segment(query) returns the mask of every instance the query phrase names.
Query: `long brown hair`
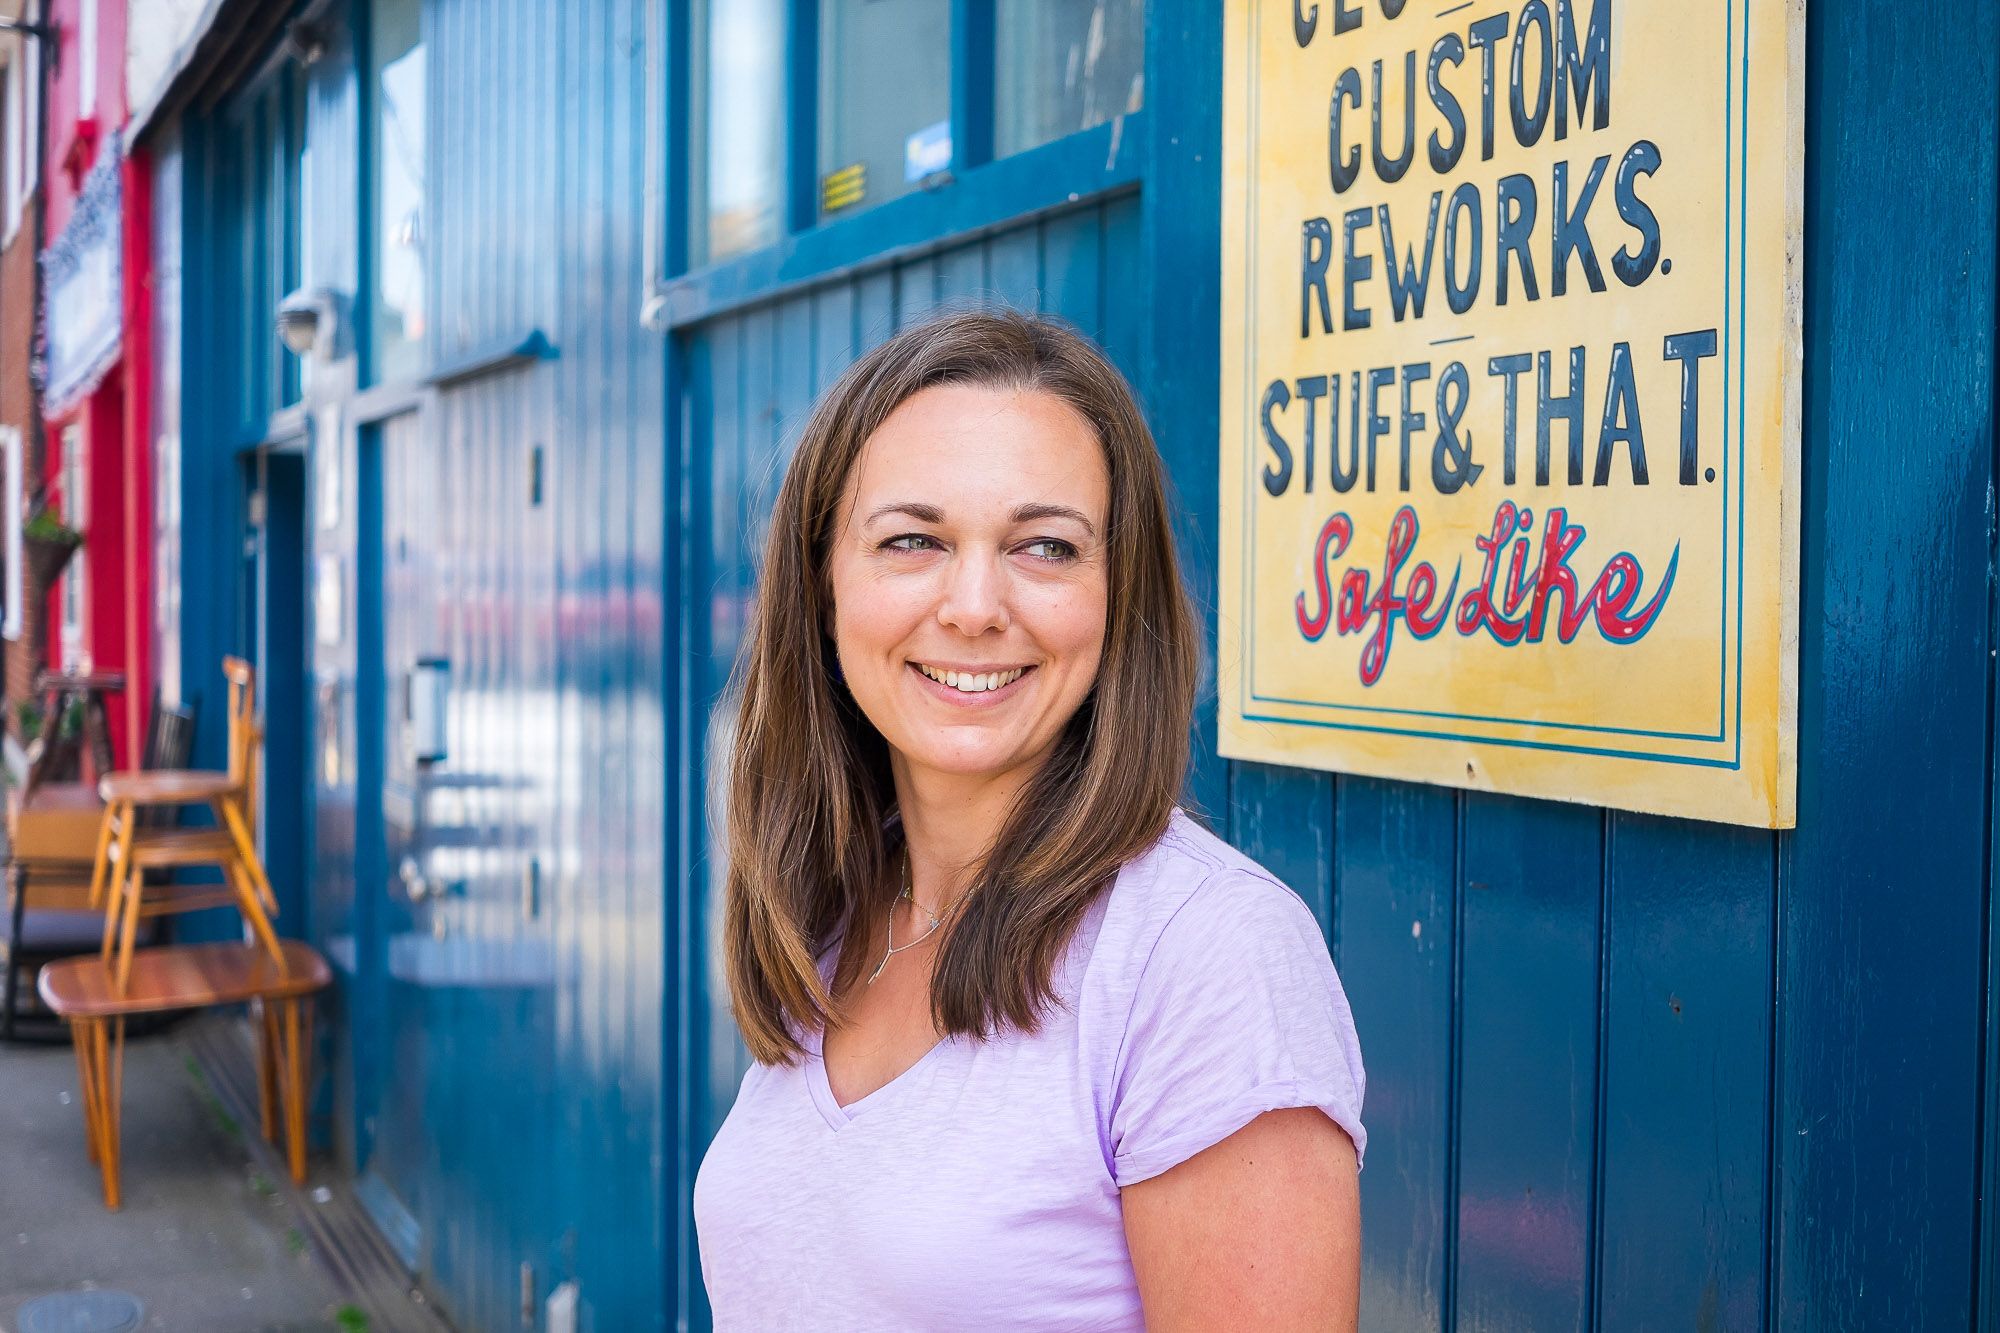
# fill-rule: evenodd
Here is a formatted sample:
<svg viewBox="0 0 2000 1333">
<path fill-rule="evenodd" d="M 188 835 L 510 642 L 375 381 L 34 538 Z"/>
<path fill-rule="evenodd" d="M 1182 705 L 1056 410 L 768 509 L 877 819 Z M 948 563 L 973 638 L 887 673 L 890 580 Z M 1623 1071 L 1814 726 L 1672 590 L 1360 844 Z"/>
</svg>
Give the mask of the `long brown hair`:
<svg viewBox="0 0 2000 1333">
<path fill-rule="evenodd" d="M 755 1059 L 786 1064 L 801 1054 L 800 1031 L 836 1021 L 815 959 L 858 915 L 890 906 L 898 834 L 888 823 L 895 804 L 887 744 L 838 679 L 826 569 L 855 462 L 864 444 L 900 404 L 929 386 L 966 384 L 1046 392 L 1068 404 L 1094 428 L 1109 468 L 1108 605 L 1104 649 L 1095 683 L 1042 768 L 1030 779 L 983 859 L 937 959 L 930 990 L 934 1022 L 942 1033 L 986 1036 L 1006 1024 L 1031 1032 L 1052 995 L 1052 971 L 1084 911 L 1124 864 L 1161 837 L 1183 784 L 1198 663 L 1198 628 L 1176 565 L 1161 458 L 1127 383 L 1093 343 L 1060 322 L 1017 313 L 951 313 L 900 333 L 858 359 L 816 404 L 775 503 L 757 601 L 736 675 L 737 723 L 728 776 L 725 950 L 734 1014 Z M 850 985 L 864 962 L 844 949 L 833 990 Z"/>
</svg>

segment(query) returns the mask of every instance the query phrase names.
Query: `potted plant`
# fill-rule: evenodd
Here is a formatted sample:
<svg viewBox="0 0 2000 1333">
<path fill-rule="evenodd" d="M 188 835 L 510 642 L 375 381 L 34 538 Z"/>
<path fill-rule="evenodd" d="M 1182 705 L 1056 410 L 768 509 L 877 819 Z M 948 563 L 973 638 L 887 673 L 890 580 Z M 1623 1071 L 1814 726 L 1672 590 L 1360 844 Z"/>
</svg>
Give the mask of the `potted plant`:
<svg viewBox="0 0 2000 1333">
<path fill-rule="evenodd" d="M 65 524 L 54 508 L 42 501 L 36 508 L 22 529 L 24 560 L 35 587 L 52 587 L 77 549 L 84 542 L 83 534 Z"/>
</svg>

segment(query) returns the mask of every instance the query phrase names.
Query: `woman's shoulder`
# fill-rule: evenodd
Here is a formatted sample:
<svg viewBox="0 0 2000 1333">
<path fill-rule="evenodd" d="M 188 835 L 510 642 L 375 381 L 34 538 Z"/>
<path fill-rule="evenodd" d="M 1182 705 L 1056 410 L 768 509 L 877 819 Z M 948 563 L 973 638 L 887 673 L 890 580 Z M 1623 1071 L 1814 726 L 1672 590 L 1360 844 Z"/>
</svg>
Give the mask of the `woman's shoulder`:
<svg viewBox="0 0 2000 1333">
<path fill-rule="evenodd" d="M 1210 831 L 1183 810 L 1175 809 L 1165 832 L 1153 845 L 1125 865 L 1111 889 L 1098 944 L 1107 979 L 1133 985 L 1169 935 L 1201 942 L 1201 949 L 1171 951 L 1173 957 L 1207 958 L 1222 967 L 1250 952 L 1303 948 L 1325 952 L 1317 921 L 1300 896 L 1260 864 Z"/>
<path fill-rule="evenodd" d="M 1106 1135 L 1120 1186 L 1149 1177 L 1220 1141 L 1266 1110 L 1319 1106 L 1349 1133 L 1359 1153 L 1366 1143 L 1359 1116 L 1365 1079 L 1352 1016 L 1317 919 L 1299 896 L 1262 866 L 1178 810 L 1160 841 L 1127 865 L 1113 888 L 1089 981 L 1090 1049 L 1106 1106 Z"/>
</svg>

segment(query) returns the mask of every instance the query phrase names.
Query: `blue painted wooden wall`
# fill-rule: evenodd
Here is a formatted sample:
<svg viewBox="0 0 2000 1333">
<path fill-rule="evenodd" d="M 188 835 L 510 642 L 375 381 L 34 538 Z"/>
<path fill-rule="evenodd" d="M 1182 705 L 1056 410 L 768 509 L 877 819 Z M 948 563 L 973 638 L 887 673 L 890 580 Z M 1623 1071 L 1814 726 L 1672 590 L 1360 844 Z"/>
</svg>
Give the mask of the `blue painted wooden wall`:
<svg viewBox="0 0 2000 1333">
<path fill-rule="evenodd" d="M 1994 652 L 1993 413 L 1999 27 L 1993 10 L 1820 0 L 1810 7 L 1799 830 L 1782 835 L 1217 760 L 1209 703 L 1189 802 L 1301 892 L 1323 920 L 1359 1021 L 1369 1069 L 1363 1324 L 1370 1329 L 1991 1327 L 1996 1144 L 1992 913 Z M 1139 387 L 1173 474 L 1189 581 L 1213 608 L 1220 30 L 1214 5 L 1158 0 L 1148 10 L 1147 112 L 1033 160 L 990 169 L 676 284 L 669 336 L 640 329 L 644 22 L 635 0 L 431 0 L 434 362 L 544 333 L 554 360 L 414 395 L 435 475 L 429 555 L 456 564 L 440 621 L 465 667 L 453 749 L 495 784 L 458 815 L 473 856 L 451 938 L 547 950 L 549 981 L 527 1004 L 442 996 L 424 1077 L 450 1115 L 422 1145 L 430 1189 L 428 1276 L 468 1326 L 513 1325 L 523 1261 L 541 1286 L 576 1279 L 588 1328 L 644 1328 L 704 1320 L 687 1204 L 694 1168 L 743 1067 L 720 997 L 707 808 L 720 692 L 755 590 L 755 556 L 776 482 L 812 397 L 856 352 L 945 301 L 990 299 L 1061 313 L 1100 337 Z M 367 827 L 367 683 L 383 666 L 350 594 L 343 631 L 315 649 L 313 933 L 336 955 L 382 906 L 382 850 Z M 226 580 L 240 369 L 217 363 L 188 409 L 231 428 L 188 428 L 188 673 L 210 669 L 227 617 L 195 579 Z M 351 32 L 309 74 L 313 197 L 344 201 L 314 222 L 313 280 L 359 291 L 360 112 Z M 351 591 L 366 585 L 361 422 L 387 408 L 346 362 L 314 376 L 310 400 L 341 407 L 333 464 L 346 503 L 311 539 Z M 253 277 L 192 245 L 242 205 L 222 186 L 189 193 L 188 343 L 261 322 Z M 370 1149 L 364 1110 L 391 1074 L 353 1042 L 373 990 L 352 968 L 334 1011 L 334 1136 L 351 1164 Z M 190 172 L 224 180 L 223 126 L 189 123 Z M 527 457 L 546 457 L 546 533 L 526 523 Z M 542 914 L 515 910 L 524 858 L 543 868 Z M 1093 183 L 1072 203 L 1035 179 L 1088 168 Z M 539 1094 L 487 1100 L 498 1079 Z"/>
<path fill-rule="evenodd" d="M 1810 9 L 1807 398 L 1800 829 L 1787 835 L 1218 760 L 1205 725 L 1190 802 L 1293 885 L 1320 914 L 1355 1008 L 1369 1064 L 1370 1166 L 1364 1174 L 1364 1329 L 1966 1327 L 1984 1294 L 1978 1204 L 1991 1097 L 1985 1067 L 1991 767 L 1991 522 L 1996 42 L 1991 9 L 1959 26 L 1921 9 L 1829 1 Z M 744 621 L 763 515 L 803 407 L 844 358 L 944 294 L 1019 301 L 1053 266 L 1099 272 L 1095 289 L 1037 301 L 1103 335 L 1141 388 L 1184 506 L 1183 551 L 1198 596 L 1213 604 L 1217 21 L 1197 5 L 1155 4 L 1148 43 L 1151 137 L 1138 194 L 941 250 L 693 327 L 688 336 L 692 637 L 700 700 L 714 699 Z M 710 1005 L 694 1067 L 710 1080 L 696 1127 L 715 1126 L 742 1065 L 725 1016 Z M 1933 152 L 1881 153 L 1883 142 L 1930 142 L 1918 122 L 1950 106 L 1971 119 Z M 1130 286 L 1105 271 L 1111 236 L 1129 246 Z M 1936 417 L 1918 441 L 1896 419 L 1920 402 Z M 1918 73 L 1940 102 L 1920 112 L 1904 92 Z M 711 964 L 692 979 L 694 1005 L 718 994 Z M 688 931 L 706 939 L 715 907 L 703 897 Z"/>
<path fill-rule="evenodd" d="M 664 1328 L 672 1324 L 673 1189 L 666 1174 L 675 1110 L 667 1043 L 669 800 L 666 466 L 662 341 L 639 327 L 644 42 L 639 6 L 608 1 L 429 0 L 424 19 L 428 77 L 427 352 L 431 366 L 466 365 L 539 332 L 550 355 L 440 384 L 364 385 L 355 342 L 314 372 L 304 398 L 312 440 L 310 560 L 338 583 L 337 622 L 309 643 L 313 809 L 310 911 L 287 927 L 318 940 L 341 972 L 326 1024 L 331 1141 L 347 1169 L 397 1175 L 425 1283 L 461 1327 L 518 1327 L 525 1264 L 536 1307 L 559 1282 L 576 1281 L 586 1329 Z M 243 520 L 227 503 L 239 449 L 258 440 L 279 407 L 255 362 L 270 345 L 272 294 L 237 242 L 249 229 L 277 224 L 241 182 L 240 98 L 187 116 L 190 270 L 184 314 L 191 387 L 185 482 L 190 605 L 184 653 L 190 680 L 231 644 L 232 549 Z M 420 853 L 450 887 L 423 919 L 442 928 L 419 971 L 369 962 L 368 933 L 406 924 L 374 807 L 401 782 L 385 736 L 385 634 L 428 637 L 453 662 L 450 771 L 428 791 Z M 305 281 L 354 295 L 367 289 L 366 9 L 336 6 L 326 54 L 303 71 L 312 201 Z M 424 587 L 389 580 L 377 605 L 368 600 L 386 522 Z M 402 470 L 371 478 L 364 464 L 394 454 Z"/>
</svg>

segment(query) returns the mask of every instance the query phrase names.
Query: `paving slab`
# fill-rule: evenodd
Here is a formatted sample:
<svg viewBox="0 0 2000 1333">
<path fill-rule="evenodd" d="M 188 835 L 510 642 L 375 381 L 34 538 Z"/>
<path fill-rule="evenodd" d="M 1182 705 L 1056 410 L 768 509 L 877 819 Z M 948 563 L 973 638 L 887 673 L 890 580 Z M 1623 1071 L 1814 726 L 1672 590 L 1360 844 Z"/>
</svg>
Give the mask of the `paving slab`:
<svg viewBox="0 0 2000 1333">
<path fill-rule="evenodd" d="M 293 1194 L 254 1165 L 241 1126 L 209 1089 L 186 1046 L 170 1031 L 128 1041 L 123 1102 L 123 1207 L 114 1214 L 103 1207 L 99 1172 L 86 1158 L 74 1055 L 67 1046 L 0 1046 L 0 1333 L 17 1333 L 21 1307 L 51 1293 L 95 1289 L 130 1293 L 145 1309 L 140 1328 L 192 1333 L 301 1333 L 369 1328 L 365 1315 L 344 1302 L 328 1274 L 313 1261 Z"/>
</svg>

